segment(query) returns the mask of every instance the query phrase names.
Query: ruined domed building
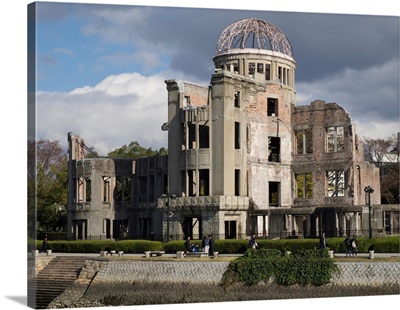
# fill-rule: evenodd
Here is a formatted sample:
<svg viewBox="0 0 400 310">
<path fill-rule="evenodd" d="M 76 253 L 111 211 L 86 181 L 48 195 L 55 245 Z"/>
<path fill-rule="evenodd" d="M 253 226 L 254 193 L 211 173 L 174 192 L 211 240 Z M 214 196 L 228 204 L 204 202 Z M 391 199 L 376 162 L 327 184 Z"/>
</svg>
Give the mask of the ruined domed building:
<svg viewBox="0 0 400 310">
<path fill-rule="evenodd" d="M 323 231 L 328 236 L 341 236 L 346 234 L 367 235 L 371 226 L 375 232 L 385 232 L 385 220 L 398 227 L 398 208 L 380 206 L 380 192 L 379 169 L 363 160 L 363 148 L 348 114 L 340 105 L 317 100 L 306 106 L 296 106 L 295 74 L 296 64 L 291 44 L 282 31 L 272 24 L 260 19 L 244 19 L 230 25 L 223 30 L 218 40 L 214 59 L 215 69 L 208 87 L 172 80 L 165 81 L 168 92 L 168 119 L 161 129 L 168 131 L 168 156 L 145 158 L 137 160 L 93 158 L 89 159 L 77 154 L 84 144 L 79 136 L 69 135 L 70 159 L 70 191 L 68 211 L 68 238 L 87 238 L 98 235 L 107 238 L 153 238 L 166 240 L 179 239 L 189 236 L 196 239 L 211 234 L 217 239 L 244 238 L 255 232 L 260 237 L 277 238 L 318 236 Z M 86 186 L 90 185 L 90 201 L 85 201 Z M 368 186 L 374 189 L 373 195 L 365 191 Z"/>
</svg>

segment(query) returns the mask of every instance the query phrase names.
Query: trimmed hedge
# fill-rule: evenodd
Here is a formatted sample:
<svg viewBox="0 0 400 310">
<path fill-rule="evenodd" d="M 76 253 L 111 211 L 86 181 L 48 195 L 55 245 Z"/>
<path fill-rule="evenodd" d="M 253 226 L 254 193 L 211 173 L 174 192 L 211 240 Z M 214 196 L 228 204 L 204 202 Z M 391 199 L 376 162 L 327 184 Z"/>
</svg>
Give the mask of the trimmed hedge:
<svg viewBox="0 0 400 310">
<path fill-rule="evenodd" d="M 55 252 L 78 253 L 94 253 L 109 249 L 110 250 L 123 251 L 127 253 L 142 253 L 145 251 L 152 251 L 163 250 L 167 253 L 174 253 L 185 250 L 184 240 L 171 241 L 166 244 L 160 241 L 138 240 L 123 240 L 119 241 L 101 240 L 87 240 L 65 241 L 49 240 L 49 248 Z M 263 239 L 257 239 L 258 246 L 258 250 L 265 249 L 273 249 L 278 250 L 283 253 L 289 251 L 295 254 L 310 250 L 318 249 L 319 243 L 319 239 L 281 239 L 277 240 Z M 399 236 L 393 236 L 381 238 L 371 238 L 361 237 L 357 238 L 358 248 L 358 253 L 367 253 L 371 248 L 377 253 L 400 253 L 400 240 Z M 249 247 L 248 240 L 244 239 L 228 239 L 224 240 L 215 240 L 215 245 L 214 250 L 222 254 L 228 254 L 245 253 Z M 327 248 L 337 253 L 345 253 L 344 238 L 327 238 Z M 35 248 L 41 250 L 43 241 L 39 240 L 28 239 L 28 251 Z M 198 244 L 201 248 L 201 240 L 193 240 L 190 242 Z"/>
<path fill-rule="evenodd" d="M 55 252 L 76 253 L 98 253 L 101 251 L 107 251 L 112 250 L 119 251 L 123 251 L 126 253 L 142 253 L 145 251 L 154 251 L 163 250 L 163 243 L 159 241 L 137 240 L 125 240 L 117 241 L 103 240 L 99 241 L 85 240 L 81 240 L 77 241 L 48 241 L 48 248 Z M 41 250 L 42 246 L 42 241 L 37 241 L 37 249 Z"/>
</svg>

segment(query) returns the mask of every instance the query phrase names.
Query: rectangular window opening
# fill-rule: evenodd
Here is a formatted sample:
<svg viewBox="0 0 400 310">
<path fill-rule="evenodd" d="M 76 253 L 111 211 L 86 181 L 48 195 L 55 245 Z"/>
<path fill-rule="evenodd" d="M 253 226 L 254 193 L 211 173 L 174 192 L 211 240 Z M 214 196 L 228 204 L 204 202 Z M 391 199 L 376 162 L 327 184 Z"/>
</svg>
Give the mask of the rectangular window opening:
<svg viewBox="0 0 400 310">
<path fill-rule="evenodd" d="M 235 149 L 239 149 L 241 148 L 240 143 L 240 124 L 239 122 L 235 122 Z"/>
<path fill-rule="evenodd" d="M 235 169 L 235 181 L 234 179 L 235 185 L 234 183 L 235 189 L 235 196 L 240 196 L 241 192 L 240 194 L 240 171 L 239 169 Z"/>
<path fill-rule="evenodd" d="M 199 125 L 199 148 L 209 148 L 209 127 L 205 125 Z"/>
<path fill-rule="evenodd" d="M 327 171 L 326 173 L 327 185 L 327 196 L 330 197 L 343 197 L 345 193 L 345 182 L 344 171 Z"/>
<path fill-rule="evenodd" d="M 239 108 L 240 106 L 240 91 L 236 91 L 238 92 L 235 92 L 234 97 L 234 107 L 235 107 Z"/>
<path fill-rule="evenodd" d="M 249 75 L 254 75 L 255 71 L 255 63 L 251 63 L 253 62 L 249 63 Z"/>
<path fill-rule="evenodd" d="M 257 72 L 259 73 L 263 73 L 264 71 L 264 64 L 262 63 L 257 63 Z"/>
<path fill-rule="evenodd" d="M 265 67 L 265 78 L 268 82 L 270 79 L 270 64 L 266 64 Z"/>
<path fill-rule="evenodd" d="M 307 129 L 295 130 L 296 142 L 296 154 L 306 154 L 313 153 L 313 148 L 312 129 L 310 128 Z"/>
<path fill-rule="evenodd" d="M 280 189 L 280 182 L 269 182 L 269 206 L 279 206 L 280 202 L 280 193 L 279 195 Z"/>
<path fill-rule="evenodd" d="M 91 179 L 87 177 L 86 179 L 85 177 L 85 187 L 86 185 L 85 192 L 85 200 L 86 202 L 90 202 L 91 200 Z"/>
<path fill-rule="evenodd" d="M 268 137 L 269 141 L 269 146 L 268 148 L 269 152 L 268 161 L 271 162 L 280 162 L 280 137 Z"/>
<path fill-rule="evenodd" d="M 304 173 L 300 174 L 296 174 L 295 176 L 296 180 L 296 185 L 297 189 L 296 198 L 312 198 L 313 194 L 313 187 L 312 174 L 310 173 Z"/>
<path fill-rule="evenodd" d="M 188 149 L 195 149 L 196 147 L 196 128 L 195 124 L 190 124 L 192 123 L 188 124 L 189 137 L 188 138 Z"/>
<path fill-rule="evenodd" d="M 326 127 L 326 149 L 327 153 L 344 151 L 344 127 L 340 126 L 334 126 L 330 127 Z"/>
<path fill-rule="evenodd" d="M 268 98 L 267 105 L 267 115 L 270 116 L 278 116 L 278 99 Z"/>
<path fill-rule="evenodd" d="M 209 196 L 209 170 L 207 169 L 200 169 L 199 172 L 200 188 L 199 192 L 199 196 Z"/>
<path fill-rule="evenodd" d="M 233 220 L 226 220 L 225 223 L 225 239 L 236 239 L 237 231 L 236 227 L 237 225 L 237 221 Z"/>
</svg>

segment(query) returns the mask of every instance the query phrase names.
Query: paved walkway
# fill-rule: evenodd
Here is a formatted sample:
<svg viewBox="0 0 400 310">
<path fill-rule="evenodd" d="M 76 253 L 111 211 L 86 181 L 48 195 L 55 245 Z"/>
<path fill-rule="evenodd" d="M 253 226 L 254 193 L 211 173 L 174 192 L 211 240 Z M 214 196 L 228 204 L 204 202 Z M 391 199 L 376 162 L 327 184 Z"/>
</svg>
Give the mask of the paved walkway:
<svg viewBox="0 0 400 310">
<path fill-rule="evenodd" d="M 100 257 L 100 253 L 65 253 L 53 252 L 52 255 L 55 256 L 73 256 L 94 257 Z M 374 253 L 375 258 L 381 258 L 400 257 L 400 253 Z M 144 253 L 140 254 L 138 254 L 124 253 L 124 257 L 143 257 L 144 259 Z M 218 256 L 223 257 L 239 257 L 243 255 L 241 254 L 218 254 Z M 369 257 L 369 253 L 358 253 L 357 257 Z M 335 258 L 336 257 L 346 257 L 345 253 L 334 253 Z M 163 254 L 163 256 L 168 257 L 176 257 L 176 254 L 172 254 L 166 253 L 167 254 Z M 39 253 L 39 257 L 48 256 L 44 253 Z M 119 254 L 113 254 L 116 258 Z M 109 257 L 111 256 L 106 256 Z"/>
</svg>

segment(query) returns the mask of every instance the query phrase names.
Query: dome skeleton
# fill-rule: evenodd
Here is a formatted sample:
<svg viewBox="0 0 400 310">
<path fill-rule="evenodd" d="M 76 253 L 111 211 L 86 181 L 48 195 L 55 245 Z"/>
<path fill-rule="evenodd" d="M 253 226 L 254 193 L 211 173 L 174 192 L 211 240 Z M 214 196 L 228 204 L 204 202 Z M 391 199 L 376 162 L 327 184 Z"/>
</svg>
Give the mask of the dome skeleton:
<svg viewBox="0 0 400 310">
<path fill-rule="evenodd" d="M 217 55 L 227 52 L 231 49 L 235 49 L 237 48 L 244 49 L 248 40 L 252 37 L 252 48 L 272 50 L 273 51 L 282 53 L 293 58 L 293 53 L 291 45 L 289 41 L 281 30 L 272 24 L 260 19 L 250 18 L 252 19 L 243 19 L 232 24 L 225 28 L 219 37 L 216 48 Z"/>
</svg>

